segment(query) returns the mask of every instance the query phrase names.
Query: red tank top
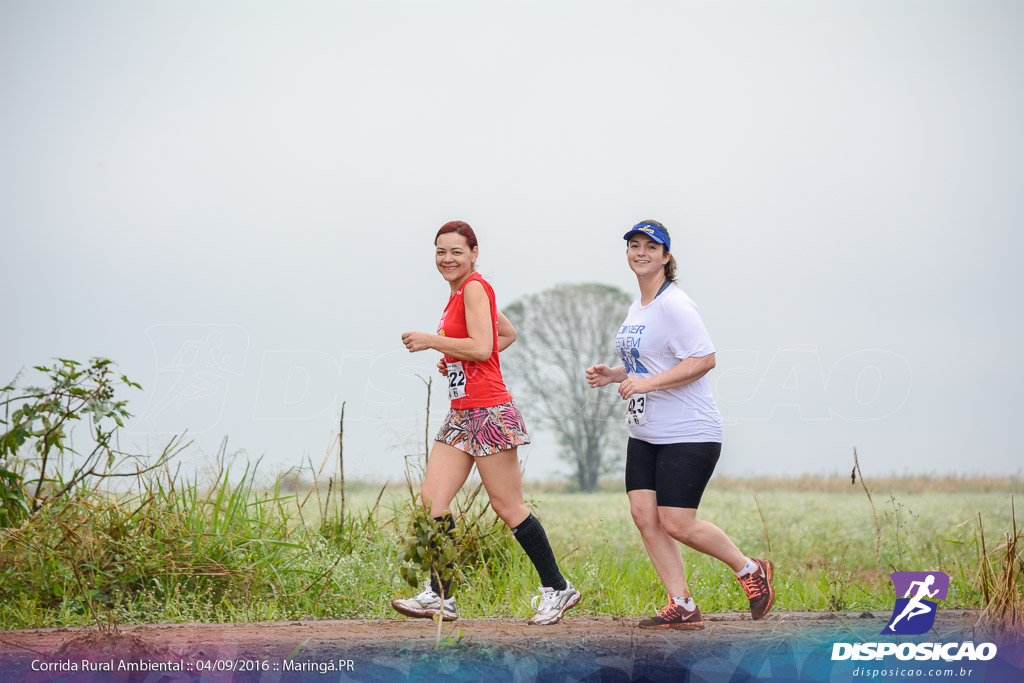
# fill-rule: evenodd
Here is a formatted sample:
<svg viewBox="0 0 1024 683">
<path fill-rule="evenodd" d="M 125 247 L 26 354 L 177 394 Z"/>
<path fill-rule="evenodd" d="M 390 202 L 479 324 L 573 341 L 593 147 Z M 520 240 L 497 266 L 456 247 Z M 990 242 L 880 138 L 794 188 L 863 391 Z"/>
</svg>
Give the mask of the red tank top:
<svg viewBox="0 0 1024 683">
<path fill-rule="evenodd" d="M 495 296 L 492 287 L 475 271 L 450 298 L 439 323 L 437 333 L 443 336 L 457 338 L 468 338 L 465 309 L 464 290 L 468 282 L 477 281 L 482 285 L 489 299 L 490 315 L 493 322 L 492 335 L 492 354 L 486 361 L 468 361 L 445 355 L 443 360 L 447 363 L 462 362 L 466 375 L 465 397 L 452 400 L 451 407 L 458 410 L 491 407 L 512 401 L 501 374 L 498 347 L 498 320 Z"/>
</svg>

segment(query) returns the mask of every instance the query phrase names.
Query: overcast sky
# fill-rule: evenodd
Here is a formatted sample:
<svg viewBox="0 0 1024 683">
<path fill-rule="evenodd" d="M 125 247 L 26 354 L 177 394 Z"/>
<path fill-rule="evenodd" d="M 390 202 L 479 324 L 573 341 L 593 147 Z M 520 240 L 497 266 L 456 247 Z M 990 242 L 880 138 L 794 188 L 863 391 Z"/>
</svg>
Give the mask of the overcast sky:
<svg viewBox="0 0 1024 683">
<path fill-rule="evenodd" d="M 186 426 L 197 441 L 188 458 L 202 461 L 222 440 L 279 468 L 325 457 L 344 400 L 347 477 L 394 478 L 423 442 L 424 384 L 438 355 L 405 353 L 401 332 L 434 329 L 449 292 L 433 263 L 432 235 L 448 219 L 467 220 L 480 237 L 479 268 L 495 287 L 501 305 L 561 283 L 596 281 L 638 292 L 624 257 L 623 232 L 640 219 L 660 219 L 672 232 L 682 288 L 699 304 L 719 357 L 710 379 L 727 425 L 720 474 L 848 473 L 855 445 L 866 473 L 1019 473 L 1023 362 L 1020 355 L 1024 197 L 1024 5 L 1018 2 L 463 2 L 0 2 L 0 382 L 54 357 L 108 356 L 146 390 L 132 394 L 128 441 L 148 450 Z M 543 479 L 561 471 L 555 438 L 535 423 L 526 476 Z M 439 428 L 448 402 L 436 385 L 430 429 Z"/>
</svg>

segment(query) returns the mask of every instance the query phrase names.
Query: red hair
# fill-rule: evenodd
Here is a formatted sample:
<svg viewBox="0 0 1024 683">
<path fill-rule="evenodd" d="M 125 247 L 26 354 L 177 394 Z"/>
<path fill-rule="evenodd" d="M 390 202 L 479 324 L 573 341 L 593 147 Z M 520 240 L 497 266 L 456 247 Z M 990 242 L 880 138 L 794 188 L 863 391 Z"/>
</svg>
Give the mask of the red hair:
<svg viewBox="0 0 1024 683">
<path fill-rule="evenodd" d="M 473 230 L 468 223 L 461 221 L 450 221 L 442 226 L 437 233 L 435 237 L 435 245 L 440 235 L 454 232 L 462 236 L 466 239 L 468 245 L 471 250 L 478 247 L 477 239 Z"/>
</svg>

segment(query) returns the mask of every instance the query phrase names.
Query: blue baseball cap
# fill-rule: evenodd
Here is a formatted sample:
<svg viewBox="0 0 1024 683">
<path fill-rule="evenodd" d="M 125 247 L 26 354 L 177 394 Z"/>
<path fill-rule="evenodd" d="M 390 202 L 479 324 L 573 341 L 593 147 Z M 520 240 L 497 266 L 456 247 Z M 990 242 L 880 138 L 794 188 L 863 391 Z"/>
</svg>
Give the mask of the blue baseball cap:
<svg viewBox="0 0 1024 683">
<path fill-rule="evenodd" d="M 637 224 L 628 232 L 623 237 L 624 240 L 628 240 L 634 235 L 640 233 L 646 235 L 656 242 L 664 245 L 667 252 L 671 250 L 670 243 L 670 239 L 663 228 L 655 224 L 647 222 L 642 222 Z"/>
</svg>

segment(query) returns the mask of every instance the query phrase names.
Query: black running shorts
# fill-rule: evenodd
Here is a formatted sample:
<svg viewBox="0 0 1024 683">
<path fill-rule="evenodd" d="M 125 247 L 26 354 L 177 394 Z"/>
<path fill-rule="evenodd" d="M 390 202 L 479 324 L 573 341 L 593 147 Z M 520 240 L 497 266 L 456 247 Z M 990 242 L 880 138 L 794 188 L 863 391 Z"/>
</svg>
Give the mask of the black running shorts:
<svg viewBox="0 0 1024 683">
<path fill-rule="evenodd" d="M 655 490 L 658 506 L 697 509 L 708 481 L 711 477 L 721 452 L 721 442 L 654 444 L 630 437 L 628 441 L 625 474 L 626 490 Z"/>
</svg>

